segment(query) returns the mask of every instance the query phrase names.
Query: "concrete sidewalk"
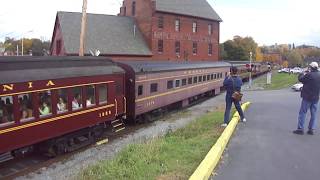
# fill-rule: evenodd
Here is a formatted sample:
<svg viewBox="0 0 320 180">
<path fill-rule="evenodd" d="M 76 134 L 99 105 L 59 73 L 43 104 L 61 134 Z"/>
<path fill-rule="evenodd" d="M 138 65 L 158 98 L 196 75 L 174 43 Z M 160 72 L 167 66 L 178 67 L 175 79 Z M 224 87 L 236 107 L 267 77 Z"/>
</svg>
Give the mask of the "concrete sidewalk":
<svg viewBox="0 0 320 180">
<path fill-rule="evenodd" d="M 221 160 L 220 164 L 215 171 L 218 174 L 213 178 L 216 180 L 279 180 L 315 180 L 320 179 L 320 130 L 316 131 L 315 135 L 311 136 L 306 134 L 302 136 L 293 134 L 292 131 L 296 129 L 298 113 L 301 101 L 299 93 L 287 89 L 276 91 L 249 91 L 245 92 L 245 97 L 244 101 L 250 101 L 252 104 L 245 114 L 248 122 L 244 124 L 240 122 Z M 309 120 L 309 116 L 307 116 L 306 127 Z M 317 124 L 320 124 L 318 119 Z"/>
</svg>

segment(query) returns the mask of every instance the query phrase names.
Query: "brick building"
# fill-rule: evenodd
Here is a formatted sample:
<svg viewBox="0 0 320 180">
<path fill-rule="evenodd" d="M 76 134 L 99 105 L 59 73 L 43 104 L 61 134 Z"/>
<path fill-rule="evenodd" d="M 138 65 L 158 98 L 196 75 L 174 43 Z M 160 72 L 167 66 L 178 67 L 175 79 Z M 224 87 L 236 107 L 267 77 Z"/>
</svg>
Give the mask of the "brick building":
<svg viewBox="0 0 320 180">
<path fill-rule="evenodd" d="M 206 60 L 217 61 L 219 56 L 219 29 L 220 18 L 206 0 L 124 0 L 118 16 L 113 16 L 92 14 L 88 14 L 87 23 L 86 46 L 85 51 L 88 55 L 90 50 L 97 49 L 101 50 L 101 55 L 110 57 L 114 59 L 141 59 L 164 60 Z M 58 12 L 52 39 L 51 50 L 51 55 L 76 55 L 78 52 L 80 28 L 81 13 Z"/>
</svg>

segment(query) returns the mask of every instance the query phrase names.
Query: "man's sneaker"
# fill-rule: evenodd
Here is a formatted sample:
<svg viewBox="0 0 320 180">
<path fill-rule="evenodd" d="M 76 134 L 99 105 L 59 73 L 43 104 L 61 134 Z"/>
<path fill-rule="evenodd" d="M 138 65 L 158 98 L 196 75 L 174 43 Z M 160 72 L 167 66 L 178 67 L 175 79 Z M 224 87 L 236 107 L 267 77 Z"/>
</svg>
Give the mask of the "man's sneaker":
<svg viewBox="0 0 320 180">
<path fill-rule="evenodd" d="M 244 117 L 241 121 L 242 122 L 246 122 L 247 121 Z"/>
<path fill-rule="evenodd" d="M 312 135 L 314 135 L 313 129 L 312 131 L 311 129 L 307 131 L 307 134 Z"/>
<path fill-rule="evenodd" d="M 224 123 L 220 125 L 222 126 L 220 127 L 227 127 L 228 124 Z"/>
<path fill-rule="evenodd" d="M 304 131 L 300 129 L 295 130 L 293 132 L 294 134 L 303 135 L 304 133 Z"/>
</svg>

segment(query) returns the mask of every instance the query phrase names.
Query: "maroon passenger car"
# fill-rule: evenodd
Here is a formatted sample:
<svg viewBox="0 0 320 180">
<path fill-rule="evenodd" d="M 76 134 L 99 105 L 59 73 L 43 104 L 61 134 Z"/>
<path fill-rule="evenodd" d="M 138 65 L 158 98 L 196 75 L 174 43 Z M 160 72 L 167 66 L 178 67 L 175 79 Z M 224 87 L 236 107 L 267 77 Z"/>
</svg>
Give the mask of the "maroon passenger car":
<svg viewBox="0 0 320 180">
<path fill-rule="evenodd" d="M 126 91 L 128 115 L 129 119 L 137 120 L 144 119 L 149 119 L 150 115 L 158 111 L 167 110 L 171 105 L 180 106 L 185 106 L 200 96 L 205 95 L 214 95 L 219 93 L 226 73 L 229 72 L 230 64 L 225 62 L 183 62 L 161 61 L 124 61 L 118 63 L 126 72 Z"/>
<path fill-rule="evenodd" d="M 34 150 L 33 144 L 43 142 L 41 148 L 45 148 L 48 153 L 58 154 L 64 152 L 71 151 L 76 148 L 95 138 L 110 122 L 122 118 L 125 114 L 126 109 L 125 105 L 124 88 L 124 71 L 111 61 L 104 58 L 88 57 L 41 57 L 37 58 L 33 57 L 4 57 L 0 59 L 0 153 L 0 160 L 21 154 Z"/>
</svg>

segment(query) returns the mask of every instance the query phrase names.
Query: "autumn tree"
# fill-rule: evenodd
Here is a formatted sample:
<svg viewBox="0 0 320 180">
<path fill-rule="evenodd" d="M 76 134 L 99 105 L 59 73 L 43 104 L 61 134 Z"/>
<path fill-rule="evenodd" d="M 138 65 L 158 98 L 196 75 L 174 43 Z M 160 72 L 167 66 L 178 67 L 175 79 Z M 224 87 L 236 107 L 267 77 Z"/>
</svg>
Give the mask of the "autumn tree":
<svg viewBox="0 0 320 180">
<path fill-rule="evenodd" d="M 236 36 L 232 39 L 234 40 L 229 40 L 223 43 L 224 50 L 226 53 L 225 59 L 228 60 L 241 60 L 245 61 L 249 60 L 250 57 L 249 52 L 252 52 L 253 54 L 253 59 L 255 59 L 257 45 L 253 39 L 254 38 L 248 37 L 243 38 L 239 36 Z"/>
<path fill-rule="evenodd" d="M 302 55 L 297 51 L 293 50 L 291 51 L 290 51 L 287 58 L 290 66 L 301 66 L 303 63 Z"/>
</svg>

